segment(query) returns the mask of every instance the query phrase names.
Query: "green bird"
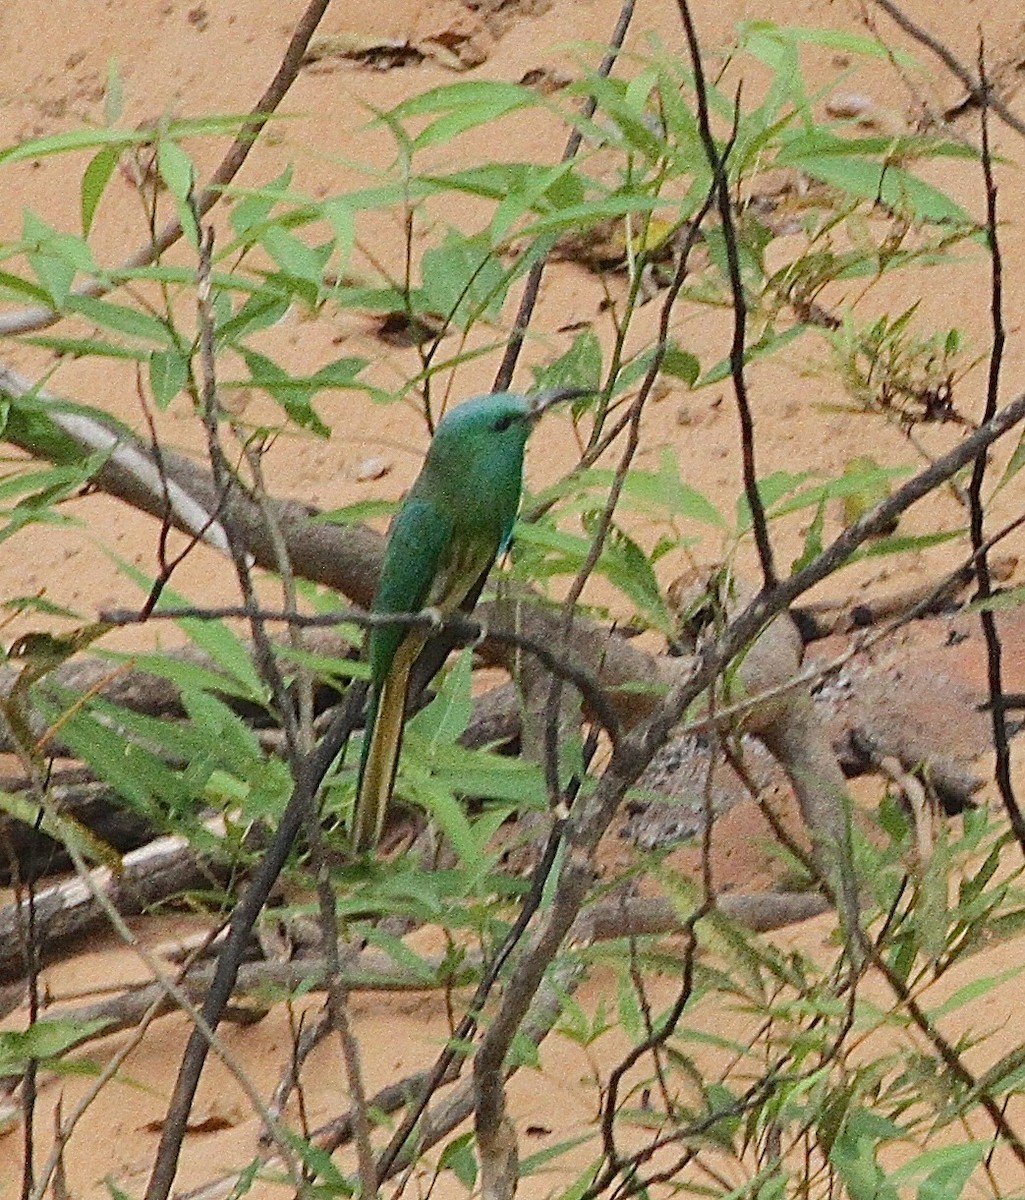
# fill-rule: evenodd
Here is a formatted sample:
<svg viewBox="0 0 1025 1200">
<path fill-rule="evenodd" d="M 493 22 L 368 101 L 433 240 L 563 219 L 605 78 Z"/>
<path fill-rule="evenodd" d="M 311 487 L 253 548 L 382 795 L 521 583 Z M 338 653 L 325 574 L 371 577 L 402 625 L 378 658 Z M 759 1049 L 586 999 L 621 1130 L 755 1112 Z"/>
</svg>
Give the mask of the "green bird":
<svg viewBox="0 0 1025 1200">
<path fill-rule="evenodd" d="M 451 410 L 438 424 L 421 471 L 397 513 L 391 527 L 381 575 L 371 612 L 382 614 L 414 613 L 433 608 L 443 616 L 474 607 L 493 562 L 508 547 L 521 496 L 524 453 L 528 435 L 544 411 L 557 401 L 588 393 L 566 389 L 532 396 L 501 392 L 474 397 Z M 373 848 L 380 839 L 397 770 L 411 671 L 432 635 L 429 630 L 384 626 L 373 628 L 369 634 L 370 696 L 352 825 L 352 845 L 359 853 Z"/>
</svg>

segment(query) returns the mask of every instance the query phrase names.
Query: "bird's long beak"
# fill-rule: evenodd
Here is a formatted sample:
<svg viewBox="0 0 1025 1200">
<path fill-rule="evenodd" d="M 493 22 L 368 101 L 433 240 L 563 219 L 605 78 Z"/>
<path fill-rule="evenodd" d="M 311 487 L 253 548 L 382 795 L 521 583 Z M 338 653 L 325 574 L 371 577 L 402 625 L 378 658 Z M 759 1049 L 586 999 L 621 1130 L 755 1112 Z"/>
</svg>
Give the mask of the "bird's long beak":
<svg viewBox="0 0 1025 1200">
<path fill-rule="evenodd" d="M 535 393 L 529 397 L 530 409 L 530 419 L 535 422 L 549 409 L 559 403 L 595 394 L 595 389 L 583 388 L 557 388 Z"/>
</svg>

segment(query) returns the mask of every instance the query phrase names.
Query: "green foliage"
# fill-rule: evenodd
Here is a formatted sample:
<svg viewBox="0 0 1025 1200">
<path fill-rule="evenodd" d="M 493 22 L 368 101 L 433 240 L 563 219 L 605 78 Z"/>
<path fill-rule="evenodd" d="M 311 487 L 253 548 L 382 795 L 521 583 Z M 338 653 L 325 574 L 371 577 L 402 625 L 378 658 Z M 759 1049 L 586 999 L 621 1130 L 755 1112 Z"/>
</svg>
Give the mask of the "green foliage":
<svg viewBox="0 0 1025 1200">
<path fill-rule="evenodd" d="M 214 249 L 208 288 L 218 395 L 258 392 L 266 403 L 257 426 L 224 405 L 216 415 L 238 485 L 259 492 L 259 479 L 237 464 L 275 434 L 322 439 L 343 424 L 324 400 L 356 394 L 383 402 L 418 395 L 426 421 L 459 385 L 459 367 L 506 342 L 516 284 L 551 249 L 591 270 L 620 272 L 626 287 L 607 289 L 611 340 L 577 327 L 533 368 L 536 386 L 593 388 L 569 410 L 583 465 L 525 504 L 508 569 L 554 599 L 587 564 L 614 595 L 615 617 L 675 637 L 663 584 L 694 553 L 731 562 L 753 540 L 750 497 L 722 506 L 688 481 L 688 462 L 668 447 L 616 470 L 617 424 L 642 385 L 709 390 L 732 375 L 730 356 L 702 362 L 682 313 L 733 308 L 724 229 L 704 209 L 713 177 L 696 120 L 693 74 L 678 53 L 651 42 L 621 78 L 588 71 L 553 98 L 507 81 L 466 80 L 413 97 L 374 118 L 395 142 L 395 165 L 363 186 L 325 197 L 304 192 L 291 167 L 255 186 L 224 188 L 229 216 Z M 589 1009 L 563 990 L 557 1032 L 586 1054 L 617 1038 L 642 1051 L 622 1083 L 613 1125 L 624 1143 L 665 1136 L 654 1155 L 683 1150 L 680 1172 L 654 1182 L 680 1192 L 768 1197 L 816 1194 L 826 1176 L 855 1200 L 956 1200 L 978 1174 L 985 1143 L 936 1144 L 936 1133 L 973 1118 L 984 1098 L 1010 1103 L 1025 1088 L 1025 1057 L 1012 1050 L 968 1090 L 899 1002 L 887 1007 L 837 988 L 833 967 L 759 940 L 714 911 L 697 923 L 693 989 L 680 1015 L 652 1003 L 646 989 L 653 974 L 680 976 L 677 952 L 635 937 L 563 948 L 566 963 L 612 971 L 609 995 Z M 709 87 L 717 150 L 724 151 L 748 318 L 745 365 L 796 352 L 798 340 L 824 339 L 837 377 L 859 413 L 882 413 L 904 424 L 952 418 L 951 392 L 968 367 L 959 330 L 923 331 L 917 307 L 872 317 L 820 307 L 843 286 L 978 251 L 976 223 L 923 169 L 970 154 L 964 146 L 927 133 L 878 138 L 821 118 L 801 64 L 808 44 L 854 57 L 883 53 L 872 39 L 750 21 L 737 48 L 769 71 L 765 89 L 738 108 L 725 76 Z M 55 354 L 128 364 L 157 411 L 186 398 L 199 416 L 207 377 L 197 316 L 199 225 L 194 140 L 242 133 L 247 118 L 210 116 L 121 130 L 122 84 L 112 67 L 103 128 L 74 130 L 0 149 L 0 168 L 54 154 L 79 163 L 74 230 L 25 211 L 19 237 L 0 246 L 0 302 L 52 309 L 54 325 L 23 340 Z M 279 703 L 365 675 L 362 665 L 296 644 L 273 648 L 284 689 L 276 692 L 233 625 L 196 616 L 176 622 L 202 662 L 159 651 L 109 657 L 112 675 L 128 664 L 174 683 L 181 701 L 175 718 L 144 716 L 98 691 L 74 692 L 56 669 L 107 631 L 78 625 L 66 642 L 37 642 L 3 710 L 20 754 L 42 781 L 45 748 L 55 739 L 132 808 L 239 876 L 293 792 L 293 772 L 253 727 L 280 720 Z M 473 714 L 472 651 L 463 651 L 407 726 L 395 797 L 427 815 L 453 853 L 433 870 L 411 855 L 354 863 L 346 852 L 357 746 L 334 767 L 319 804 L 338 921 L 422 987 L 458 988 L 477 981 L 514 923 L 528 885 L 503 862 L 517 847 L 513 816 L 549 807 L 543 769 L 533 761 L 460 744 Z M 933 1024 L 969 1012 L 1015 973 L 980 976 L 942 992 L 941 981 L 986 947 L 1025 929 L 1025 896 L 984 813 L 971 813 L 919 863 L 905 810 L 886 797 L 873 840 L 858 843 L 858 866 L 881 959 Z M 0 541 L 69 518 L 65 507 L 110 460 L 110 449 L 84 451 L 60 419 L 97 420 L 86 405 L 9 393 L 0 412 L 7 437 L 35 458 L 6 462 L 0 482 Z M 904 474 L 861 454 L 830 479 L 801 468 L 764 474 L 757 486 L 773 532 L 798 530 L 793 570 L 815 561 L 835 527 L 858 519 Z M 291 312 L 315 322 L 355 314 L 398 319 L 412 335 L 407 374 L 391 389 L 364 355 L 313 361 L 299 375 L 277 360 L 272 329 Z M 181 221 L 188 247 L 180 257 L 124 267 L 99 260 L 105 196 L 128 156 L 151 159 L 140 198 Z M 590 1157 L 561 1195 L 582 1198 L 611 1165 L 624 1195 L 648 1191 L 646 1156 L 614 1162 L 593 1128 L 521 1160 L 521 1175 L 552 1169 L 583 1143 Z M 99 1027 L 51 1020 L 0 1038 L 5 1073 L 54 1062 Z M 503 160 L 502 125 L 521 114 L 582 135 L 584 151 L 570 162 Z M 51 804 L 2 792 L 0 809 L 116 870 L 117 855 Z M 364 247 L 365 232 L 392 224 L 421 249 L 394 279 Z M 305 1138 L 292 1145 L 323 1195 L 353 1195 L 359 1186 Z M 631 867 L 688 915 L 696 890 L 652 854 Z M 450 1140 L 436 1163 L 468 1191 L 478 1182 L 473 1136 Z M 41 596 L 6 601 L 13 620 L 77 620 Z M 934 530 L 918 536 L 892 533 L 861 553 L 889 556 L 957 535 Z M 422 954 L 394 932 L 421 923 L 441 931 L 443 955 Z M 373 499 L 317 517 L 343 525 L 382 516 L 391 506 Z M 493 135 L 489 161 L 465 163 L 458 137 L 483 126 Z M 761 185 L 770 168 L 803 190 L 793 211 Z M 642 305 L 660 307 L 673 280 L 681 286 L 664 340 Z M 315 878 L 301 850 L 288 865 L 292 894 L 309 895 Z M 534 1040 L 519 1030 L 511 1061 L 545 1071 Z M 458 228 L 440 216 L 460 198 L 473 197 L 473 227 Z M 752 1043 L 723 1025 L 722 1013 L 748 1017 L 760 1031 Z M 302 588 L 301 603 L 322 612 L 337 607 L 336 597 Z M 595 884 L 619 895 L 631 881 L 624 873 Z M 585 796 L 604 768 L 601 754 L 580 783 Z M 885 1033 L 890 1049 L 875 1056 L 862 1048 Z M 1009 483 L 1025 460 L 1021 446 L 1004 474 Z M 695 251 L 686 276 L 678 273 L 689 238 Z M 596 1109 L 608 1096 L 595 1066 Z M 124 579 L 151 585 L 121 561 Z M 166 586 L 160 604 L 185 602 Z M 450 151 L 463 166 L 440 168 Z"/>
<path fill-rule="evenodd" d="M 0 1069 L 6 1075 L 19 1075 L 31 1060 L 44 1065 L 51 1069 L 60 1068 L 60 1057 L 75 1046 L 100 1031 L 110 1023 L 107 1019 L 84 1020 L 56 1018 L 37 1022 L 24 1031 L 0 1031 Z M 96 1070 L 87 1066 L 86 1070 Z"/>
</svg>

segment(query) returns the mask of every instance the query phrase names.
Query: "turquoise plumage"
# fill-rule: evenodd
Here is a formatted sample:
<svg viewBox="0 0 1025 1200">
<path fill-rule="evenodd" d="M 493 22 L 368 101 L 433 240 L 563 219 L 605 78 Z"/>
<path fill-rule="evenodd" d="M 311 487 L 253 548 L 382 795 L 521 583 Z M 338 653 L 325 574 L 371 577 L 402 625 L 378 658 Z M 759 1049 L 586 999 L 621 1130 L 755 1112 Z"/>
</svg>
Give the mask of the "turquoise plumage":
<svg viewBox="0 0 1025 1200">
<path fill-rule="evenodd" d="M 565 391 L 532 398 L 507 392 L 478 396 L 455 407 L 439 422 L 421 471 L 402 504 L 391 526 L 382 572 L 372 610 L 376 613 L 414 613 L 430 607 L 448 616 L 461 607 L 471 608 L 496 557 L 508 546 L 520 501 L 524 453 L 528 435 L 543 411 L 556 401 L 578 393 Z M 431 632 L 384 625 L 369 634 L 370 698 L 352 824 L 352 846 L 358 851 L 370 850 L 380 839 L 397 769 L 411 671 Z"/>
</svg>

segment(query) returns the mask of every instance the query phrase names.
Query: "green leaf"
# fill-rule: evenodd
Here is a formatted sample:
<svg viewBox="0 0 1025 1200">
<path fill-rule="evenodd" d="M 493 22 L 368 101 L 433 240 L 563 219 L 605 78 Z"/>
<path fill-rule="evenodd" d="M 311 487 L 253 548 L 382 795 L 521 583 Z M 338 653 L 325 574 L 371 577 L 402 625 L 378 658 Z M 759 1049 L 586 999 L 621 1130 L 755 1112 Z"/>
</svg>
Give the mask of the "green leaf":
<svg viewBox="0 0 1025 1200">
<path fill-rule="evenodd" d="M 65 713 L 61 728 L 61 739 L 100 777 L 138 811 L 159 822 L 170 811 L 183 811 L 190 797 L 178 777 L 156 755 L 126 739 L 121 732 L 108 726 L 83 708 Z M 69 704 L 72 698 L 68 695 L 65 699 Z"/>
<path fill-rule="evenodd" d="M 738 44 L 756 57 L 769 62 L 775 59 L 765 57 L 766 47 L 773 47 L 784 41 L 816 45 L 852 55 L 891 58 L 908 68 L 918 68 L 918 62 L 913 56 L 874 37 L 850 32 L 846 30 L 790 25 L 780 26 L 769 20 L 742 21 L 738 28 Z"/>
<path fill-rule="evenodd" d="M 911 550 L 920 550 L 952 540 L 963 535 L 965 531 L 961 528 L 921 535 L 898 535 L 880 538 L 870 545 L 863 545 L 850 560 L 883 556 Z"/>
<path fill-rule="evenodd" d="M 890 1181 L 897 1187 L 909 1187 L 916 1179 L 921 1179 L 916 1194 L 918 1200 L 958 1200 L 973 1172 L 990 1151 L 991 1143 L 985 1140 L 965 1141 L 924 1151 L 911 1160 L 896 1167 L 890 1173 Z"/>
<path fill-rule="evenodd" d="M 592 329 L 587 328 L 576 335 L 568 350 L 543 368 L 535 371 L 535 387 L 543 390 L 565 387 L 600 387 L 602 371 L 602 353 L 600 341 Z"/>
<path fill-rule="evenodd" d="M 10 297 L 20 302 L 27 300 L 33 303 L 50 305 L 50 294 L 47 290 L 32 282 L 10 272 L 0 271 L 0 287 L 10 293 Z"/>
<path fill-rule="evenodd" d="M 657 474 L 639 471 L 629 471 L 623 493 L 645 499 L 652 503 L 664 506 L 670 514 L 694 521 L 721 530 L 726 530 L 729 526 L 724 516 L 707 497 L 682 479 L 679 459 L 676 453 L 668 447 L 664 447 L 661 452 Z"/>
<path fill-rule="evenodd" d="M 780 500 L 792 493 L 809 478 L 810 472 L 798 472 L 776 471 L 758 480 L 757 485 L 758 494 L 764 508 L 768 512 L 775 509 Z M 746 493 L 742 493 L 738 496 L 736 510 L 736 523 L 739 530 L 748 530 L 751 526 L 751 516 L 750 507 Z"/>
<path fill-rule="evenodd" d="M 104 91 L 104 124 L 108 126 L 115 126 L 120 120 L 123 114 L 124 101 L 123 84 L 116 58 L 111 57 L 108 61 L 106 85 Z"/>
<path fill-rule="evenodd" d="M 215 324 L 215 336 L 220 343 L 235 344 L 255 332 L 271 327 L 284 317 L 292 302 L 292 295 L 286 291 L 282 292 L 271 286 L 248 297 L 237 311 Z"/>
<path fill-rule="evenodd" d="M 261 388 L 278 402 L 290 420 L 300 427 L 307 429 L 321 437 L 327 437 L 330 431 L 311 405 L 312 398 L 322 387 L 311 378 L 302 379 L 294 377 L 267 357 L 247 347 L 239 347 L 249 370 L 251 384 Z"/>
<path fill-rule="evenodd" d="M 472 714 L 471 684 L 473 650 L 466 648 L 458 656 L 453 666 L 446 674 L 433 700 L 407 723 L 407 730 L 428 743 L 432 750 L 438 745 L 454 743 L 467 728 Z"/>
<path fill-rule="evenodd" d="M 53 304 L 58 307 L 63 304 L 73 284 L 78 268 L 71 255 L 58 252 L 63 248 L 67 248 L 49 228 L 44 226 L 46 233 L 33 238 L 30 231 L 38 224 L 32 214 L 26 212 L 24 222 L 24 240 L 30 244 L 35 243 L 37 249 L 27 251 L 26 257 L 31 268 Z"/>
<path fill-rule="evenodd" d="M 192 194 L 195 176 L 194 168 L 190 158 L 178 144 L 167 138 L 161 137 L 157 147 L 157 167 L 161 178 L 172 196 L 179 202 L 188 202 Z"/>
<path fill-rule="evenodd" d="M 353 503 L 340 508 L 323 511 L 310 519 L 314 522 L 321 522 L 342 525 L 356 524 L 393 515 L 396 510 L 396 502 L 373 499 Z"/>
<path fill-rule="evenodd" d="M 335 270 L 340 276 L 347 266 L 355 243 L 355 221 L 354 210 L 345 198 L 335 198 L 325 202 L 323 206 L 323 215 L 330 225 L 334 239 Z"/>
<path fill-rule="evenodd" d="M 414 117 L 439 115 L 411 140 L 411 149 L 417 150 L 450 140 L 459 134 L 524 107 L 536 106 L 542 102 L 532 89 L 515 84 L 480 80 L 448 85 L 424 92 L 394 107 L 387 115 L 394 122 L 404 122 Z"/>
<path fill-rule="evenodd" d="M 871 1130 L 867 1110 L 856 1109 L 835 1140 L 829 1154 L 829 1161 L 843 1182 L 850 1200 L 899 1200 L 899 1195 L 876 1160 L 876 1146 L 879 1136 Z M 887 1133 L 887 1137 L 892 1138 L 896 1133 Z"/>
<path fill-rule="evenodd" d="M 779 350 L 786 346 L 805 331 L 805 325 L 796 325 L 778 334 L 769 326 L 761 335 L 757 341 L 747 346 L 744 355 L 744 364 L 747 365 Z M 731 360 L 728 356 L 711 368 L 695 383 L 694 387 L 705 387 L 719 382 L 730 377 L 732 370 Z"/>
<path fill-rule="evenodd" d="M 59 812 L 55 807 L 47 805 L 42 806 L 26 799 L 24 794 L 0 791 L 0 808 L 10 816 L 30 827 L 38 829 L 63 845 L 73 847 L 88 861 L 106 866 L 117 873 L 121 868 L 121 856 L 118 851 L 71 815 Z"/>
<path fill-rule="evenodd" d="M 449 1142 L 444 1148 L 440 1156 L 438 1165 L 440 1170 L 451 1170 L 464 1188 L 469 1192 L 474 1189 L 477 1178 L 477 1165 L 474 1150 L 475 1141 L 473 1133 L 468 1131 Z"/>
<path fill-rule="evenodd" d="M 881 204 L 922 221 L 974 228 L 975 223 L 968 212 L 941 190 L 923 181 L 900 165 L 854 152 L 839 139 L 809 141 L 801 138 L 780 150 L 776 164 L 792 166 L 829 185 L 840 189 L 856 199 Z"/>
<path fill-rule="evenodd" d="M 608 529 L 596 569 L 629 598 L 648 622 L 654 626 L 668 631 L 673 624 L 666 609 L 661 589 L 650 561 L 638 544 L 621 528 L 614 523 Z M 598 513 L 584 515 L 584 527 L 592 538 L 597 531 Z"/>
<path fill-rule="evenodd" d="M 484 856 L 462 804 L 450 789 L 438 786 L 434 781 L 413 770 L 413 764 L 409 764 L 400 773 L 400 782 L 403 793 L 407 794 L 424 808 L 438 827 L 441 833 L 450 843 L 460 862 L 467 867 L 480 865 Z"/>
<path fill-rule="evenodd" d="M 1015 477 L 1025 463 L 1025 433 L 1022 433 L 999 481 L 997 490 L 1001 489 Z"/>
<path fill-rule="evenodd" d="M 260 238 L 261 243 L 276 264 L 288 275 L 309 285 L 301 294 L 314 306 L 323 284 L 324 267 L 330 254 L 330 247 L 314 249 L 279 225 L 271 224 Z"/>
<path fill-rule="evenodd" d="M 498 320 L 512 276 L 492 250 L 488 236 L 479 234 L 468 237 L 450 229 L 442 244 L 425 252 L 421 260 L 422 288 L 425 306 L 429 311 L 443 315 L 462 329 L 467 329 L 474 319 Z"/>
<path fill-rule="evenodd" d="M 99 1018 L 88 1020 L 79 1020 L 72 1018 L 40 1019 L 23 1031 L 0 1031 L 0 1075 L 21 1075 L 31 1061 L 48 1061 L 58 1057 L 111 1024 L 110 1018 Z"/>
<path fill-rule="evenodd" d="M 166 347 L 172 343 L 172 336 L 165 322 L 138 309 L 85 295 L 67 296 L 62 306 L 65 311 L 77 313 L 100 326 L 133 338 L 154 342 Z"/>
<path fill-rule="evenodd" d="M 456 744 L 435 744 L 429 760 L 430 771 L 438 786 L 482 799 L 506 802 L 523 807 L 542 808 L 546 802 L 543 775 L 539 766 L 515 757 L 467 749 Z M 427 747 L 411 739 L 408 749 L 427 755 Z"/>
<path fill-rule="evenodd" d="M 813 519 L 810 523 L 806 532 L 802 552 L 791 564 L 791 573 L 795 573 L 807 565 L 821 554 L 823 550 L 823 533 L 826 511 L 826 502 L 823 498 L 818 505 Z"/>
<path fill-rule="evenodd" d="M 76 493 L 107 460 L 110 452 L 100 452 L 83 460 L 39 471 L 18 472 L 0 481 L 0 505 L 16 495 L 20 497 L 11 509 L 1 511 L 7 520 L 0 529 L 0 541 L 7 539 L 27 525 L 38 523 L 75 523 L 75 519 L 56 511 L 56 506 Z"/>
<path fill-rule="evenodd" d="M 236 694 L 260 705 L 266 704 L 267 689 L 255 669 L 247 646 L 235 632 L 224 621 L 207 621 L 191 617 L 176 618 L 175 622 L 197 648 L 204 652 L 238 689 Z M 153 581 L 131 563 L 111 555 L 120 571 L 130 579 L 145 593 L 150 591 Z M 161 596 L 161 607 L 188 608 L 189 600 L 172 588 L 165 588 Z M 157 669 L 154 661 L 150 669 Z"/>
<path fill-rule="evenodd" d="M 192 643 L 205 652 L 239 687 L 241 695 L 246 695 L 261 703 L 265 701 L 267 689 L 256 670 L 247 647 L 225 622 L 217 621 L 206 621 L 193 618 L 178 618 L 175 623 L 186 633 Z M 165 603 L 172 604 L 185 603 L 164 590 Z"/>
<path fill-rule="evenodd" d="M 599 1169 L 603 1165 L 604 1159 L 599 1157 L 583 1169 L 570 1185 L 555 1195 L 554 1200 L 582 1200 L 583 1196 L 589 1192 L 598 1174 Z"/>
<path fill-rule="evenodd" d="M 234 232 L 248 242 L 246 235 L 255 230 L 260 230 L 268 219 L 274 207 L 287 198 L 293 175 L 293 169 L 289 166 L 277 177 L 257 189 L 233 189 L 230 194 L 237 199 L 230 209 L 230 221 Z"/>
<path fill-rule="evenodd" d="M 694 354 L 683 350 L 674 344 L 669 344 L 665 350 L 661 366 L 662 373 L 682 380 L 687 383 L 688 387 L 693 387 L 700 375 L 700 364 L 698 359 Z"/>
<path fill-rule="evenodd" d="M 561 208 L 538 218 L 519 232 L 526 238 L 533 238 L 545 233 L 560 233 L 568 230 L 581 231 L 609 218 L 625 217 L 629 214 L 650 214 L 673 203 L 667 199 L 640 194 L 623 192 L 614 194 L 602 199 L 589 201 Z"/>
<path fill-rule="evenodd" d="M 1002 972 L 973 979 L 959 988 L 936 1007 L 930 1010 L 929 1017 L 934 1021 L 987 995 L 990 991 L 1020 974 L 1020 966 L 1014 966 Z"/>
<path fill-rule="evenodd" d="M 262 759 L 262 752 L 256 735 L 245 723 L 242 717 L 221 700 L 205 692 L 191 690 L 183 694 L 183 701 L 187 714 L 197 729 L 211 745 L 216 746 L 219 760 L 240 772 L 244 772 L 253 762 Z"/>
<path fill-rule="evenodd" d="M 343 1175 L 329 1153 L 325 1150 L 303 1137 L 298 1132 L 282 1127 L 282 1133 L 304 1167 L 304 1176 L 311 1180 L 321 1180 L 319 1192 L 331 1197 L 351 1197 L 356 1195 L 357 1189 L 355 1181 Z M 234 1192 L 238 1195 L 244 1195 L 244 1192 Z"/>
<path fill-rule="evenodd" d="M 619 1023 L 631 1042 L 638 1043 L 646 1036 L 642 1010 L 638 998 L 635 984 L 627 972 L 619 972 L 617 976 L 617 1012 Z"/>
<path fill-rule="evenodd" d="M 189 376 L 189 358 L 176 347 L 167 350 L 150 352 L 149 361 L 149 378 L 151 391 L 157 407 L 163 411 L 185 386 Z"/>
<path fill-rule="evenodd" d="M 51 502 L 53 498 L 63 498 L 77 490 L 102 463 L 106 461 L 107 455 L 103 454 L 78 463 L 17 472 L 0 479 L 0 506 L 17 497 L 21 497 L 36 505 Z"/>
<path fill-rule="evenodd" d="M 157 170 L 175 201 L 178 218 L 185 236 L 194 250 L 199 253 L 200 237 L 196 212 L 192 202 L 195 174 L 192 162 L 183 149 L 166 135 L 170 131 L 164 130 L 157 142 Z"/>
<path fill-rule="evenodd" d="M 57 354 L 79 357 L 102 357 L 142 363 L 149 361 L 149 352 L 140 347 L 128 347 L 96 337 L 69 337 L 43 334 L 30 336 L 23 339 L 26 343 L 51 349 Z"/>
<path fill-rule="evenodd" d="M 100 149 L 89 163 L 83 173 L 81 187 L 81 219 L 83 236 L 87 237 L 91 230 L 96 210 L 109 181 L 117 166 L 121 151 L 116 146 L 107 146 Z"/>
</svg>

